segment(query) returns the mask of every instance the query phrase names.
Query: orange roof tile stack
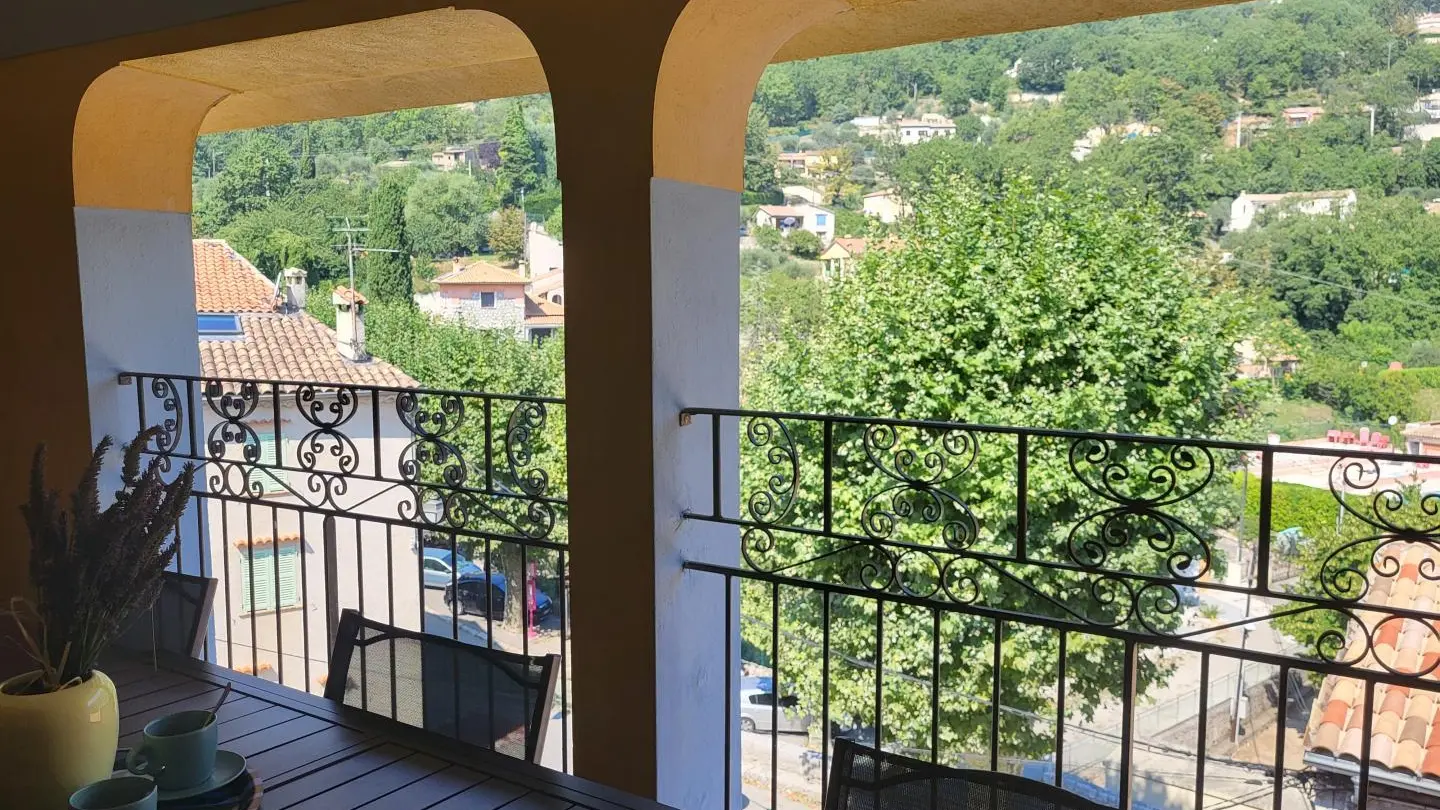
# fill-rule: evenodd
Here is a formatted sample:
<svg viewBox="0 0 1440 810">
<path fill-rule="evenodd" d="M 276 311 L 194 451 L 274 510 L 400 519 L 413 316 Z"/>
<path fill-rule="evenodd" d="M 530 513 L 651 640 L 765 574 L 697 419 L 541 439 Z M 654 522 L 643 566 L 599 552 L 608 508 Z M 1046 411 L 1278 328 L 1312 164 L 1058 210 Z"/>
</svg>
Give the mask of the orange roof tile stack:
<svg viewBox="0 0 1440 810">
<path fill-rule="evenodd" d="M 1368 653 L 1365 633 L 1357 628 L 1338 661 L 1359 661 L 1358 666 L 1372 670 L 1416 674 L 1436 682 L 1436 692 L 1414 690 L 1400 686 L 1380 684 L 1375 687 L 1376 709 L 1372 719 L 1370 765 L 1415 777 L 1440 781 L 1440 624 L 1440 620 L 1423 621 L 1407 618 L 1386 618 L 1389 614 L 1364 609 L 1358 615 L 1373 631 L 1374 650 Z M 1333 675 L 1326 677 L 1313 707 L 1305 738 L 1306 750 L 1358 764 L 1362 753 L 1366 690 L 1363 680 Z M 1371 577 L 1371 589 L 1364 601 L 1368 606 L 1434 611 L 1440 603 L 1440 582 L 1420 574 L 1422 570 L 1433 572 L 1440 563 L 1440 553 L 1425 545 L 1410 543 L 1384 550 L 1377 566 L 1384 570 L 1397 569 L 1396 577 Z"/>
</svg>

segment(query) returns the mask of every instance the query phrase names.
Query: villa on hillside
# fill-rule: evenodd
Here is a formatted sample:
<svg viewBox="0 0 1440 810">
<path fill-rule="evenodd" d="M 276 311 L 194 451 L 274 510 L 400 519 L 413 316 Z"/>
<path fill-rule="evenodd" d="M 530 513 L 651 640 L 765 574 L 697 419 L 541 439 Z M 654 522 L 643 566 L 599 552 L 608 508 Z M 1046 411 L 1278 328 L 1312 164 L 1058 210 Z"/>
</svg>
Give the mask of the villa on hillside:
<svg viewBox="0 0 1440 810">
<path fill-rule="evenodd" d="M 1271 213 L 1281 218 L 1291 213 L 1310 215 L 1333 215 L 1344 217 L 1353 212 L 1357 201 L 1355 189 L 1342 189 L 1307 192 L 1293 192 L 1274 194 L 1251 194 L 1243 191 L 1233 202 L 1227 230 L 1234 232 L 1247 230 L 1264 214 Z"/>
<path fill-rule="evenodd" d="M 540 293 L 530 292 L 532 281 L 512 270 L 481 261 L 456 260 L 454 269 L 434 279 L 435 292 L 415 295 L 416 306 L 422 311 L 437 317 L 457 320 L 476 329 L 498 329 L 513 332 L 518 339 L 538 340 L 549 336 L 564 325 L 563 291 L 563 270 L 556 269 L 534 280 L 546 282 Z"/>
<path fill-rule="evenodd" d="M 894 189 L 884 189 L 872 192 L 864 196 L 862 202 L 862 209 L 864 214 L 879 219 L 882 223 L 890 224 L 909 214 L 909 207 L 902 199 L 898 190 Z"/>
<path fill-rule="evenodd" d="M 754 220 L 755 225 L 762 227 L 774 227 L 787 234 L 795 230 L 805 230 L 813 233 L 820 238 L 822 244 L 828 244 L 834 237 L 834 215 L 829 210 L 810 205 L 776 206 L 763 205 L 758 207 Z"/>
<path fill-rule="evenodd" d="M 838 237 L 818 257 L 822 264 L 822 278 L 828 281 L 843 277 L 851 266 L 867 250 L 867 240 L 862 238 Z"/>
</svg>

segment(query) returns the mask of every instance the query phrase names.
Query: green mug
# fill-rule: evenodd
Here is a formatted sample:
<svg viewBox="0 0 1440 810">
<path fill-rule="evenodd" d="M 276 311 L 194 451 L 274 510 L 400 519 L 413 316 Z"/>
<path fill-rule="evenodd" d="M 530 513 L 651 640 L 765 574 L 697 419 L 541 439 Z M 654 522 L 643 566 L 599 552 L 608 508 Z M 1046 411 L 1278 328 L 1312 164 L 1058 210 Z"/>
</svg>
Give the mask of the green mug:
<svg viewBox="0 0 1440 810">
<path fill-rule="evenodd" d="M 70 810 L 157 810 L 158 794 L 154 781 L 138 776 L 121 776 L 95 782 L 77 791 L 70 796 L 69 803 Z"/>
<path fill-rule="evenodd" d="M 135 774 L 151 776 L 160 790 L 184 790 L 201 784 L 210 779 L 214 771 L 218 741 L 218 725 L 212 712 L 205 710 L 192 710 L 164 716 L 149 723 L 143 729 L 141 743 L 130 751 L 126 759 L 126 769 Z"/>
</svg>

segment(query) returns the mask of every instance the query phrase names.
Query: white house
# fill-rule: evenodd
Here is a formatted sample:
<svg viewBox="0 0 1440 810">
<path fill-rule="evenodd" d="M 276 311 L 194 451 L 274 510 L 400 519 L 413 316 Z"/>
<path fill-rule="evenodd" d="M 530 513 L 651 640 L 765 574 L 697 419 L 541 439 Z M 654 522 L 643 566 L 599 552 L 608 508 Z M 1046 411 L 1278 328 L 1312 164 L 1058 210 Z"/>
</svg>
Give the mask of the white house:
<svg viewBox="0 0 1440 810">
<path fill-rule="evenodd" d="M 202 452 L 214 459 L 201 472 L 212 497 L 205 498 L 206 550 L 210 571 L 220 582 L 214 605 L 216 663 L 317 692 L 328 658 L 327 606 L 361 608 L 369 615 L 413 630 L 424 627 L 417 532 L 370 518 L 401 518 L 415 498 L 409 488 L 373 479 L 401 480 L 400 464 L 413 437 L 397 411 L 398 390 L 379 394 L 377 403 L 366 388 L 349 389 L 353 397 L 322 387 L 259 385 L 249 394 L 240 383 L 213 382 L 198 386 Z M 280 290 L 223 240 L 194 240 L 193 247 L 201 367 L 204 378 L 304 381 L 405 389 L 419 384 L 393 365 L 365 354 L 363 335 L 365 297 L 337 287 L 337 332 L 305 312 L 304 273 L 286 270 Z M 348 514 L 334 520 L 331 533 L 317 507 Z M 335 593 L 327 592 L 327 554 L 333 562 Z M 333 483 L 345 472 L 343 492 Z"/>
<path fill-rule="evenodd" d="M 868 216 L 878 218 L 882 223 L 890 224 L 909 214 L 909 206 L 903 202 L 898 191 L 894 189 L 886 189 L 869 193 L 864 196 L 862 203 L 862 211 Z"/>
<path fill-rule="evenodd" d="M 917 119 L 902 119 L 889 126 L 900 145 L 915 145 L 938 137 L 953 137 L 958 129 L 952 119 L 936 114 L 926 114 Z"/>
<path fill-rule="evenodd" d="M 822 244 L 828 244 L 834 237 L 834 218 L 833 213 L 825 209 L 810 205 L 796 205 L 792 206 L 759 206 L 755 216 L 755 225 L 763 227 L 774 227 L 787 234 L 796 229 L 806 230 L 816 234 L 820 239 Z"/>
<path fill-rule="evenodd" d="M 553 272 L 563 270 L 564 264 L 563 242 L 549 233 L 541 223 L 527 222 L 525 254 L 528 276 L 533 278 Z"/>
<path fill-rule="evenodd" d="M 1244 191 L 1232 202 L 1228 231 L 1244 231 L 1251 227 L 1259 216 L 1267 212 L 1274 212 L 1275 216 L 1282 217 L 1292 212 L 1311 216 L 1332 214 L 1342 217 L 1349 215 L 1356 205 L 1357 197 L 1353 189 L 1306 192 L 1293 192 L 1276 194 L 1250 194 Z"/>
</svg>

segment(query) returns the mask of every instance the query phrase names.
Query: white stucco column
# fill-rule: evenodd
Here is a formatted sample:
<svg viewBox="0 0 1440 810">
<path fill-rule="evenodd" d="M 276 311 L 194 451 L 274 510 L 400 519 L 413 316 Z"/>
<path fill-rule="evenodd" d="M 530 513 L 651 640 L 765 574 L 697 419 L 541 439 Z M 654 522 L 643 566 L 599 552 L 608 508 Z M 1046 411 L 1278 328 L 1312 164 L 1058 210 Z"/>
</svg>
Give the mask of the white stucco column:
<svg viewBox="0 0 1440 810">
<path fill-rule="evenodd" d="M 120 485 L 119 449 L 139 432 L 138 396 L 146 397 L 146 421 L 152 425 L 175 415 L 162 411 L 147 381 L 143 389 L 118 383 L 121 371 L 192 375 L 200 373 L 190 218 L 189 214 L 111 208 L 75 207 L 75 217 L 92 443 L 109 434 L 116 444 L 99 483 L 103 504 Z M 193 509 L 200 508 L 193 502 L 180 524 L 182 571 L 208 576 L 201 534 Z M 204 423 L 190 400 L 180 418 L 181 451 L 189 453 L 191 415 L 198 430 Z M 203 455 L 203 436 L 195 436 L 197 449 Z M 182 383 L 177 392 L 182 399 L 187 395 Z"/>
<path fill-rule="evenodd" d="M 725 725 L 739 722 L 734 693 L 739 684 L 738 583 L 733 583 L 727 616 L 724 578 L 713 574 L 688 572 L 681 567 L 686 560 L 732 565 L 740 562 L 738 532 L 734 527 L 681 519 L 684 510 L 707 511 L 712 500 L 712 432 L 704 419 L 682 428 L 677 415 L 683 407 L 739 407 L 739 269 L 735 218 L 739 203 L 738 192 L 658 178 L 651 183 L 653 394 L 657 739 L 657 799 L 688 810 L 722 810 L 726 779 L 731 779 L 732 807 L 739 807 L 739 768 L 725 772 Z M 722 426 L 721 491 L 726 504 L 738 499 L 737 429 L 732 421 Z M 729 763 L 739 764 L 739 734 L 732 727 Z M 726 695 L 726 644 L 731 646 L 731 693 Z"/>
</svg>

